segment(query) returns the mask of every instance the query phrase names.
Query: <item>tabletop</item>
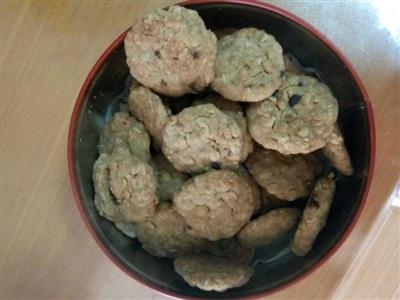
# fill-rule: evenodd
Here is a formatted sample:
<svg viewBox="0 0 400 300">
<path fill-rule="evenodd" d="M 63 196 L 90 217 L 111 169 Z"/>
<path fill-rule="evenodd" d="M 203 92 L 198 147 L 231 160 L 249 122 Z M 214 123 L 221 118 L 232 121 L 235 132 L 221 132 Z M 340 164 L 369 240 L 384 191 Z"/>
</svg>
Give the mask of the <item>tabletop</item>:
<svg viewBox="0 0 400 300">
<path fill-rule="evenodd" d="M 77 94 L 91 67 L 110 42 L 130 25 L 136 16 L 152 8 L 168 5 L 177 1 L 138 1 L 132 0 L 98 1 L 18 1 L 2 0 L 1 4 L 1 75 L 1 250 L 1 299 L 8 299 L 164 299 L 164 297 L 133 280 L 117 268 L 101 251 L 85 227 L 74 202 L 68 178 L 66 157 L 68 125 Z M 320 268 L 295 285 L 272 295 L 271 299 L 400 299 L 400 242 L 399 213 L 391 207 L 391 200 L 396 198 L 395 187 L 399 180 L 400 127 L 398 122 L 400 111 L 400 7 L 395 2 L 337 1 L 270 1 L 275 5 L 290 11 L 314 25 L 340 48 L 354 66 L 364 82 L 372 102 L 376 120 L 377 140 L 376 168 L 367 204 L 353 232 L 336 254 Z"/>
</svg>

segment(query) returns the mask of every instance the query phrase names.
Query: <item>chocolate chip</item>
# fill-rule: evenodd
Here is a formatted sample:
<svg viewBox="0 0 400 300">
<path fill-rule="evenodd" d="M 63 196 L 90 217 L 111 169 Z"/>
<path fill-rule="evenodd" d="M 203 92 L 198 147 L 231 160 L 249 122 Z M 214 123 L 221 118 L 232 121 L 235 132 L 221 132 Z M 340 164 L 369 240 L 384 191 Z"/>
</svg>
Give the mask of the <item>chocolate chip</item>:
<svg viewBox="0 0 400 300">
<path fill-rule="evenodd" d="M 194 59 L 198 59 L 200 56 L 200 55 L 199 51 L 195 50 L 192 52 L 191 51 L 192 56 Z"/>
<path fill-rule="evenodd" d="M 304 84 L 301 80 L 298 84 L 299 87 L 302 87 Z"/>
<path fill-rule="evenodd" d="M 301 96 L 299 95 L 294 95 L 290 97 L 289 102 L 290 103 L 288 103 L 290 107 L 293 107 L 300 102 L 301 98 Z"/>
<path fill-rule="evenodd" d="M 211 168 L 218 170 L 222 169 L 221 168 L 221 164 L 218 162 L 212 162 L 211 164 Z"/>
<path fill-rule="evenodd" d="M 319 203 L 315 200 L 316 199 L 312 197 L 307 204 L 307 206 L 314 208 L 320 208 L 320 207 Z"/>
<path fill-rule="evenodd" d="M 166 85 L 167 87 L 167 84 L 162 78 L 161 81 L 161 85 L 165 87 Z"/>
<path fill-rule="evenodd" d="M 161 57 L 160 52 L 161 51 L 157 50 L 155 52 L 154 50 L 154 55 L 159 58 Z"/>
</svg>

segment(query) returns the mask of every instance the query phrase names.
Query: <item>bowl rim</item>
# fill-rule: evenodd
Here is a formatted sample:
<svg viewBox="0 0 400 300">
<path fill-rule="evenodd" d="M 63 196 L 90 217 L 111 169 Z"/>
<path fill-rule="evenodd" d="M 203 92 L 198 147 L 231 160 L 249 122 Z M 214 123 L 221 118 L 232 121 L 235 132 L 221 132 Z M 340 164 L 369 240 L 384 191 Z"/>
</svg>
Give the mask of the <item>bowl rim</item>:
<svg viewBox="0 0 400 300">
<path fill-rule="evenodd" d="M 288 281 L 267 290 L 243 297 L 240 299 L 254 299 L 267 296 L 282 290 L 296 283 L 305 278 L 320 267 L 334 255 L 347 239 L 358 221 L 366 203 L 371 185 L 375 164 L 376 141 L 374 116 L 372 106 L 365 87 L 355 69 L 341 51 L 322 33 L 307 22 L 293 14 L 283 9 L 270 4 L 262 2 L 258 0 L 190 0 L 177 3 L 184 6 L 198 4 L 217 4 L 221 3 L 245 5 L 259 8 L 270 11 L 283 17 L 299 25 L 310 32 L 320 40 L 337 55 L 347 68 L 354 79 L 362 95 L 362 99 L 366 107 L 369 130 L 370 146 L 369 164 L 367 180 L 360 202 L 350 222 L 339 239 L 331 249 L 311 267 L 307 270 Z M 74 144 L 78 118 L 88 90 L 95 76 L 106 60 L 113 51 L 122 44 L 128 30 L 126 30 L 115 39 L 100 56 L 90 71 L 85 80 L 76 100 L 70 121 L 68 134 L 67 155 L 69 177 L 75 201 L 86 227 L 98 245 L 110 260 L 129 276 L 144 285 L 164 295 L 177 299 L 200 299 L 197 297 L 188 297 L 171 291 L 146 280 L 139 275 L 122 264 L 108 249 L 102 242 L 92 226 L 88 216 L 83 208 L 81 196 L 76 175 L 74 152 Z"/>
</svg>

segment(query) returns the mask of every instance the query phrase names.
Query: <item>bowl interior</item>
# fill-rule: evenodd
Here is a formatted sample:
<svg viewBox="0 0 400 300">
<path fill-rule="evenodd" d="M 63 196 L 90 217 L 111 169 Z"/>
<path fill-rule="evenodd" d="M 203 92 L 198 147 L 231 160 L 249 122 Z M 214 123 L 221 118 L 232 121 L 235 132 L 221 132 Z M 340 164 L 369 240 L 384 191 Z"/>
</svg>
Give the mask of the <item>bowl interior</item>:
<svg viewBox="0 0 400 300">
<path fill-rule="evenodd" d="M 367 113 L 361 92 L 346 66 L 333 51 L 313 34 L 298 24 L 276 13 L 260 8 L 240 4 L 218 3 L 204 3 L 187 6 L 198 11 L 209 29 L 253 27 L 260 28 L 274 35 L 285 51 L 294 54 L 303 65 L 317 70 L 325 83 L 329 86 L 339 102 L 340 108 L 339 119 L 350 155 L 356 171 L 353 176 L 340 178 L 337 183 L 337 189 L 327 224 L 320 234 L 310 254 L 302 258 L 292 255 L 289 250 L 289 237 L 285 238 L 275 244 L 258 250 L 256 254 L 255 273 L 251 281 L 243 287 L 229 290 L 223 293 L 215 293 L 205 292 L 188 286 L 174 271 L 170 260 L 153 257 L 142 250 L 137 241 L 129 239 L 115 229 L 112 223 L 99 216 L 94 206 L 94 193 L 92 181 L 92 167 L 98 155 L 96 147 L 101 130 L 114 112 L 120 110 L 127 98 L 127 88 L 131 81 L 128 68 L 125 62 L 125 56 L 122 42 L 112 51 L 90 83 L 81 108 L 77 117 L 72 152 L 74 160 L 74 171 L 84 213 L 97 237 L 110 254 L 116 259 L 123 268 L 151 285 L 164 291 L 185 297 L 226 298 L 249 296 L 276 287 L 297 277 L 311 268 L 328 253 L 344 233 L 359 206 L 366 184 L 368 174 L 371 145 Z"/>
</svg>

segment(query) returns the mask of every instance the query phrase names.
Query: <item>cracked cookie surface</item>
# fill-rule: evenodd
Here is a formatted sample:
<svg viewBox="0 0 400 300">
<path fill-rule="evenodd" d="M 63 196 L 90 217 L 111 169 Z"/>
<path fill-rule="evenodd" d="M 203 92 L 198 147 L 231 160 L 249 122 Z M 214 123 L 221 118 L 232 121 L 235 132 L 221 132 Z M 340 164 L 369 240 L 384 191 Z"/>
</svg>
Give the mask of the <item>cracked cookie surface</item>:
<svg viewBox="0 0 400 300">
<path fill-rule="evenodd" d="M 133 76 L 144 85 L 158 92 L 169 96 L 176 97 L 189 93 L 195 93 L 201 91 L 210 83 L 214 76 L 214 62 L 216 54 L 216 37 L 211 31 L 206 29 L 203 21 L 196 11 L 179 6 L 169 6 L 171 7 L 157 9 L 137 18 L 127 34 L 124 42 L 128 65 Z"/>
<path fill-rule="evenodd" d="M 314 154 L 283 155 L 273 150 L 260 149 L 256 149 L 249 157 L 246 162 L 246 166 L 256 182 L 266 190 L 270 194 L 280 199 L 291 201 L 308 195 L 312 188 L 315 178 L 319 175 L 323 168 L 322 164 Z"/>
<path fill-rule="evenodd" d="M 206 238 L 212 241 L 229 238 L 235 235 L 245 223 L 249 221 L 254 209 L 254 205 L 252 201 L 250 186 L 244 181 L 235 172 L 227 170 L 213 170 L 200 175 L 195 176 L 184 184 L 180 192 L 174 195 L 173 202 L 178 212 L 185 220 L 191 229 L 190 233 L 197 236 Z"/>
<path fill-rule="evenodd" d="M 204 104 L 186 108 L 178 114 L 170 118 L 163 131 L 163 145 L 162 150 L 165 156 L 173 165 L 175 169 L 185 172 L 191 172 L 195 173 L 205 171 L 211 168 L 215 165 L 218 167 L 236 169 L 242 157 L 243 139 L 243 132 L 239 125 L 235 119 L 219 110 L 214 104 Z"/>
<path fill-rule="evenodd" d="M 311 77 L 301 75 L 287 74 L 285 79 L 276 94 L 260 102 L 250 104 L 246 112 L 250 134 L 255 140 L 265 148 L 275 150 L 283 154 L 289 154 L 308 153 L 321 148 L 325 145 L 329 137 L 333 130 L 338 114 L 338 104 L 336 99 L 326 85 Z"/>
<path fill-rule="evenodd" d="M 210 86 L 225 98 L 233 101 L 254 102 L 263 100 L 273 94 L 280 86 L 284 75 L 284 65 L 282 53 L 282 48 L 272 35 L 267 34 L 265 31 L 254 28 L 245 28 L 225 36 L 218 40 L 218 49 L 215 64 L 215 76 Z"/>
<path fill-rule="evenodd" d="M 156 195 L 156 180 L 152 169 L 149 164 L 134 156 L 125 148 L 119 148 L 114 150 L 111 155 L 105 154 L 101 154 L 95 163 L 93 169 L 93 179 L 95 191 L 95 205 L 100 215 L 114 222 L 123 222 L 128 223 L 141 221 L 153 215 L 158 201 Z"/>
</svg>

